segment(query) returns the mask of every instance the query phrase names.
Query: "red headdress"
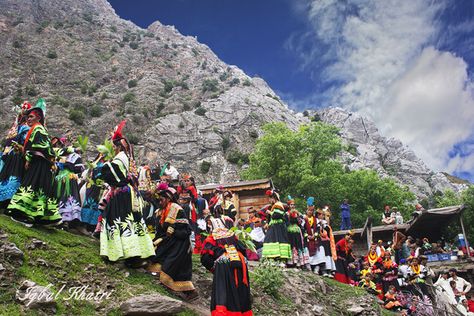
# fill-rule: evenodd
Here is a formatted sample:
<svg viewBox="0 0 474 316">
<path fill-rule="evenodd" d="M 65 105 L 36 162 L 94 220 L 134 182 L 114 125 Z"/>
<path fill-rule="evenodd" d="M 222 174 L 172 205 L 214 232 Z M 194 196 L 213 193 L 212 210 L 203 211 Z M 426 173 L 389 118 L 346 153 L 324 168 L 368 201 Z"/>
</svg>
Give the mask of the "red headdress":
<svg viewBox="0 0 474 316">
<path fill-rule="evenodd" d="M 112 137 L 112 141 L 119 140 L 124 138 L 122 134 L 122 131 L 126 123 L 126 120 L 124 120 L 121 122 L 115 127 L 113 136 Z"/>
<path fill-rule="evenodd" d="M 32 105 L 27 101 L 24 101 L 22 105 L 21 106 L 21 111 L 22 113 L 30 109 L 31 109 Z"/>
</svg>

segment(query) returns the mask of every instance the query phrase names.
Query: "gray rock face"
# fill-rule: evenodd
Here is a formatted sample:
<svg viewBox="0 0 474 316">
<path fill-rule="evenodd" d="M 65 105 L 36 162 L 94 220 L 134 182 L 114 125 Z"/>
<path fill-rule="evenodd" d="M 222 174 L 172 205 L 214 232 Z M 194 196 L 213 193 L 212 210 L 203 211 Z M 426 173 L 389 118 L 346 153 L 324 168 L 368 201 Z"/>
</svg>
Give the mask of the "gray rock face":
<svg viewBox="0 0 474 316">
<path fill-rule="evenodd" d="M 342 154 L 342 160 L 351 170 L 364 169 L 373 169 L 383 177 L 390 177 L 407 186 L 414 192 L 419 199 L 425 198 L 437 191 L 444 191 L 448 189 L 452 190 L 456 192 L 465 188 L 465 185 L 459 185 L 451 183 L 444 174 L 431 171 L 422 160 L 417 157 L 412 150 L 405 146 L 398 140 L 391 138 L 387 138 L 382 136 L 373 122 L 359 115 L 345 111 L 339 108 L 330 108 L 317 112 L 323 122 L 337 126 L 341 131 L 341 136 L 346 144 L 353 149 Z"/>
<path fill-rule="evenodd" d="M 54 299 L 54 295 L 49 288 L 37 285 L 35 282 L 29 280 L 25 280 L 17 291 L 15 297 L 17 301 L 24 305 L 28 308 L 33 309 L 42 309 L 55 310 L 56 303 Z"/>
<path fill-rule="evenodd" d="M 102 143 L 116 124 L 126 118 L 127 123 L 124 133 L 134 145 L 138 163 L 162 164 L 169 160 L 179 171 L 191 172 L 199 183 L 239 181 L 240 166 L 227 160 L 231 152 L 250 153 L 264 123 L 277 121 L 286 122 L 292 129 L 309 120 L 301 114 L 293 112 L 280 100 L 263 79 L 250 77 L 237 67 L 225 64 L 206 46 L 193 37 L 180 34 L 174 27 L 155 22 L 145 30 L 118 17 L 107 0 L 58 0 L 42 1 L 20 0 L 2 0 L 0 14 L 0 114 L 4 119 L 0 125 L 0 132 L 8 129 L 16 114 L 9 109 L 25 100 L 35 101 L 39 97 L 45 97 L 48 105 L 46 122 L 51 135 L 60 136 L 69 131 L 70 136 L 85 135 L 90 136 L 89 159 L 95 154 L 95 145 Z M 341 128 L 342 136 L 356 149 L 354 154 L 346 153 L 341 156 L 350 169 L 371 168 L 383 176 L 392 176 L 408 186 L 422 199 L 437 190 L 456 189 L 443 175 L 433 173 L 407 148 L 397 140 L 382 137 L 373 123 L 359 116 L 337 109 L 328 109 L 320 113 L 323 120 Z M 202 162 L 210 163 L 209 172 L 201 171 Z"/>
<path fill-rule="evenodd" d="M 127 119 L 125 134 L 134 144 L 139 162 L 160 163 L 170 160 L 179 170 L 193 173 L 199 182 L 219 182 L 239 179 L 239 166 L 230 163 L 225 159 L 229 151 L 236 150 L 242 153 L 249 153 L 262 124 L 272 121 L 284 121 L 294 128 L 305 119 L 297 116 L 281 102 L 272 89 L 260 78 L 251 78 L 238 68 L 224 63 L 205 45 L 199 43 L 195 37 L 181 35 L 174 27 L 155 22 L 145 29 L 119 18 L 106 0 L 53 0 L 49 1 L 5 0 L 1 2 L 0 21 L 0 55 L 2 76 L 0 80 L 0 114 L 7 118 L 0 130 L 6 130 L 15 115 L 8 109 L 26 99 L 34 101 L 41 96 L 46 98 L 48 106 L 47 125 L 51 135 L 62 135 L 69 129 L 72 135 L 90 135 L 92 153 L 120 120 Z M 212 163 L 207 174 L 200 173 L 200 165 L 204 161 Z M 230 146 L 225 153 L 221 144 L 225 140 L 229 140 Z"/>
<path fill-rule="evenodd" d="M 123 303 L 120 307 L 121 311 L 126 315 L 133 316 L 162 316 L 175 315 L 185 310 L 183 302 L 164 296 L 157 294 L 153 294 L 151 295 L 143 295 L 134 297 L 129 299 Z"/>
</svg>

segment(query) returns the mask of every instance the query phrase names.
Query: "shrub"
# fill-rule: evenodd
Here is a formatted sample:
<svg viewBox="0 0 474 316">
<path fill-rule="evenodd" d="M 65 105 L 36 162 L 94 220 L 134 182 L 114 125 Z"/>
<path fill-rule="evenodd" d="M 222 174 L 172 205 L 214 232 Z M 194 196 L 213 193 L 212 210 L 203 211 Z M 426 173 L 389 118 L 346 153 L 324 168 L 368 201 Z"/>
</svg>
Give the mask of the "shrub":
<svg viewBox="0 0 474 316">
<path fill-rule="evenodd" d="M 162 81 L 164 85 L 164 91 L 167 93 L 171 92 L 174 87 L 174 81 L 172 80 L 162 80 Z"/>
<path fill-rule="evenodd" d="M 219 77 L 220 81 L 221 81 L 223 82 L 227 80 L 228 76 L 229 76 L 227 72 L 222 73 Z"/>
<path fill-rule="evenodd" d="M 91 107 L 89 112 L 92 117 L 100 117 L 102 114 L 102 109 L 99 105 L 95 105 Z"/>
<path fill-rule="evenodd" d="M 249 155 L 247 154 L 245 154 L 237 150 L 232 150 L 230 151 L 229 151 L 226 157 L 226 160 L 230 162 L 235 164 L 242 165 L 248 163 L 249 163 Z"/>
<path fill-rule="evenodd" d="M 203 82 L 202 87 L 202 91 L 204 92 L 208 91 L 213 92 L 217 92 L 218 90 L 218 81 L 215 79 L 205 79 Z"/>
<path fill-rule="evenodd" d="M 231 82 L 229 84 L 230 86 L 234 86 L 239 84 L 240 82 L 241 81 L 237 78 L 233 78 Z"/>
<path fill-rule="evenodd" d="M 321 118 L 319 114 L 317 112 L 311 119 L 312 122 L 317 122 L 321 121 Z"/>
<path fill-rule="evenodd" d="M 183 111 L 188 111 L 192 108 L 191 107 L 187 102 L 183 102 Z"/>
<path fill-rule="evenodd" d="M 247 79 L 243 82 L 243 86 L 252 86 L 252 82 L 248 79 Z"/>
<path fill-rule="evenodd" d="M 84 123 L 85 115 L 82 111 L 73 109 L 69 111 L 69 119 L 79 125 L 83 125 Z"/>
<path fill-rule="evenodd" d="M 101 100 L 104 100 L 108 98 L 108 94 L 105 92 L 103 92 L 101 96 Z"/>
<path fill-rule="evenodd" d="M 12 45 L 14 49 L 15 48 L 20 48 L 22 47 L 22 43 L 18 40 L 15 40 Z"/>
<path fill-rule="evenodd" d="M 182 121 L 178 124 L 178 128 L 184 128 L 185 126 L 185 125 Z"/>
<path fill-rule="evenodd" d="M 200 54 L 199 53 L 197 49 L 196 48 L 192 48 L 193 55 L 196 57 Z"/>
<path fill-rule="evenodd" d="M 195 114 L 200 116 L 204 116 L 207 111 L 206 109 L 202 107 L 198 107 L 194 112 Z"/>
<path fill-rule="evenodd" d="M 258 138 L 258 132 L 256 130 L 252 130 L 250 131 L 249 132 L 249 136 L 253 138 Z"/>
<path fill-rule="evenodd" d="M 57 58 L 57 54 L 56 51 L 52 50 L 50 50 L 49 52 L 48 50 L 47 57 L 48 58 L 53 59 Z"/>
<path fill-rule="evenodd" d="M 229 136 L 228 138 L 227 136 L 223 138 L 221 142 L 221 146 L 222 146 L 224 152 L 228 149 L 230 145 L 230 141 Z"/>
<path fill-rule="evenodd" d="M 136 97 L 134 93 L 129 92 L 125 94 L 123 98 L 123 102 L 129 102 L 135 100 L 135 96 Z"/>
<path fill-rule="evenodd" d="M 282 270 L 278 267 L 276 263 L 268 260 L 264 260 L 259 263 L 257 267 L 252 274 L 254 284 L 266 293 L 278 299 L 279 297 L 279 291 L 284 282 L 284 276 Z"/>
<path fill-rule="evenodd" d="M 131 79 L 133 80 L 129 80 L 128 83 L 128 87 L 131 88 L 132 88 L 137 86 L 137 80 L 135 79 Z"/>
<path fill-rule="evenodd" d="M 201 173 L 206 174 L 209 172 L 211 166 L 211 162 L 205 161 L 203 161 L 200 166 L 200 169 Z"/>
<path fill-rule="evenodd" d="M 29 96 L 33 97 L 37 95 L 38 95 L 39 92 L 38 92 L 34 86 L 27 85 L 25 89 L 25 93 Z"/>
<path fill-rule="evenodd" d="M 136 50 L 138 47 L 139 46 L 137 42 L 130 42 L 129 46 L 134 50 Z"/>
<path fill-rule="evenodd" d="M 136 145 L 139 143 L 139 137 L 135 134 L 131 133 L 133 134 L 129 134 L 128 139 L 128 140 L 131 144 Z"/>
</svg>

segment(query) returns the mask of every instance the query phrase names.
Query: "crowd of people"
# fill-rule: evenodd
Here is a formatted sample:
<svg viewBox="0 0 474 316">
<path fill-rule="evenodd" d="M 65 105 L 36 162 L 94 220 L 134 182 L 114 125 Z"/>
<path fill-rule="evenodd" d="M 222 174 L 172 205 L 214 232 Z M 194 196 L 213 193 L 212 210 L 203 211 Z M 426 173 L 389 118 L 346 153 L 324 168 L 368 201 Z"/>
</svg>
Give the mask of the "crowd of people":
<svg viewBox="0 0 474 316">
<path fill-rule="evenodd" d="M 33 106 L 26 102 L 21 107 L 4 143 L 0 176 L 0 206 L 12 219 L 30 227 L 34 225 L 53 226 L 98 238 L 100 242 L 100 255 L 112 262 L 121 260 L 131 268 L 143 268 L 157 276 L 162 284 L 185 299 L 192 300 L 198 296 L 192 281 L 192 253 L 200 255 L 202 265 L 214 274 L 211 299 L 212 315 L 252 315 L 248 269 L 248 260 L 274 260 L 283 267 L 305 270 L 352 285 L 365 288 L 380 297 L 385 308 L 407 314 L 412 314 L 435 299 L 442 310 L 455 310 L 465 315 L 472 311 L 472 304 L 466 297 L 472 286 L 453 271 L 450 276 L 445 272 L 433 283 L 435 275 L 426 264 L 426 254 L 444 251 L 441 243 L 430 244 L 428 240 L 416 240 L 395 230 L 391 241 L 374 243 L 365 257 L 357 257 L 353 250 L 354 241 L 351 229 L 349 201 L 344 200 L 341 205 L 342 229 L 349 230 L 345 237 L 336 242 L 331 225 L 331 211 L 329 206 L 317 207 L 313 197 L 308 197 L 304 213 L 297 210 L 295 200 L 289 197 L 283 202 L 276 190 L 267 190 L 268 204 L 265 208 L 248 210 L 248 218 L 241 218 L 233 202 L 233 193 L 219 185 L 207 201 L 197 189 L 193 176 L 187 173 L 181 173 L 168 162 L 161 168 L 151 168 L 146 165 L 136 166 L 133 148 L 123 133 L 125 121 L 118 124 L 110 136 L 114 151 L 112 155 L 100 153 L 92 160 L 85 163 L 83 149 L 73 146 L 68 137 L 51 137 L 45 127 L 46 103 L 42 98 Z M 387 207 L 381 220 L 385 224 L 401 224 L 403 220 L 396 209 Z M 236 228 L 246 232 L 254 247 L 246 247 L 245 243 L 237 238 Z"/>
</svg>

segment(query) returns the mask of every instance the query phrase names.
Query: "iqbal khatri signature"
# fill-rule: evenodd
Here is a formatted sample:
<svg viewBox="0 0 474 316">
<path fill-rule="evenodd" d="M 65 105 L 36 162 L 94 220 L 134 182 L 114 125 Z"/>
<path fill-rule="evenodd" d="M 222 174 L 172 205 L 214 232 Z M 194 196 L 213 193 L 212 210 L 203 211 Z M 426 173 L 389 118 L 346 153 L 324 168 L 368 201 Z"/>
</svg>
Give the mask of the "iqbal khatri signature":
<svg viewBox="0 0 474 316">
<path fill-rule="evenodd" d="M 61 299 L 66 301 L 71 300 L 98 301 L 108 300 L 114 291 L 114 290 L 109 291 L 90 289 L 89 285 L 78 286 L 74 287 L 66 288 L 66 285 L 64 285 L 54 294 L 52 290 L 54 287 L 54 285 L 50 283 L 39 291 L 36 287 L 31 287 L 27 289 L 24 297 L 27 301 L 27 306 L 35 302 L 44 300 L 48 301 Z"/>
</svg>

